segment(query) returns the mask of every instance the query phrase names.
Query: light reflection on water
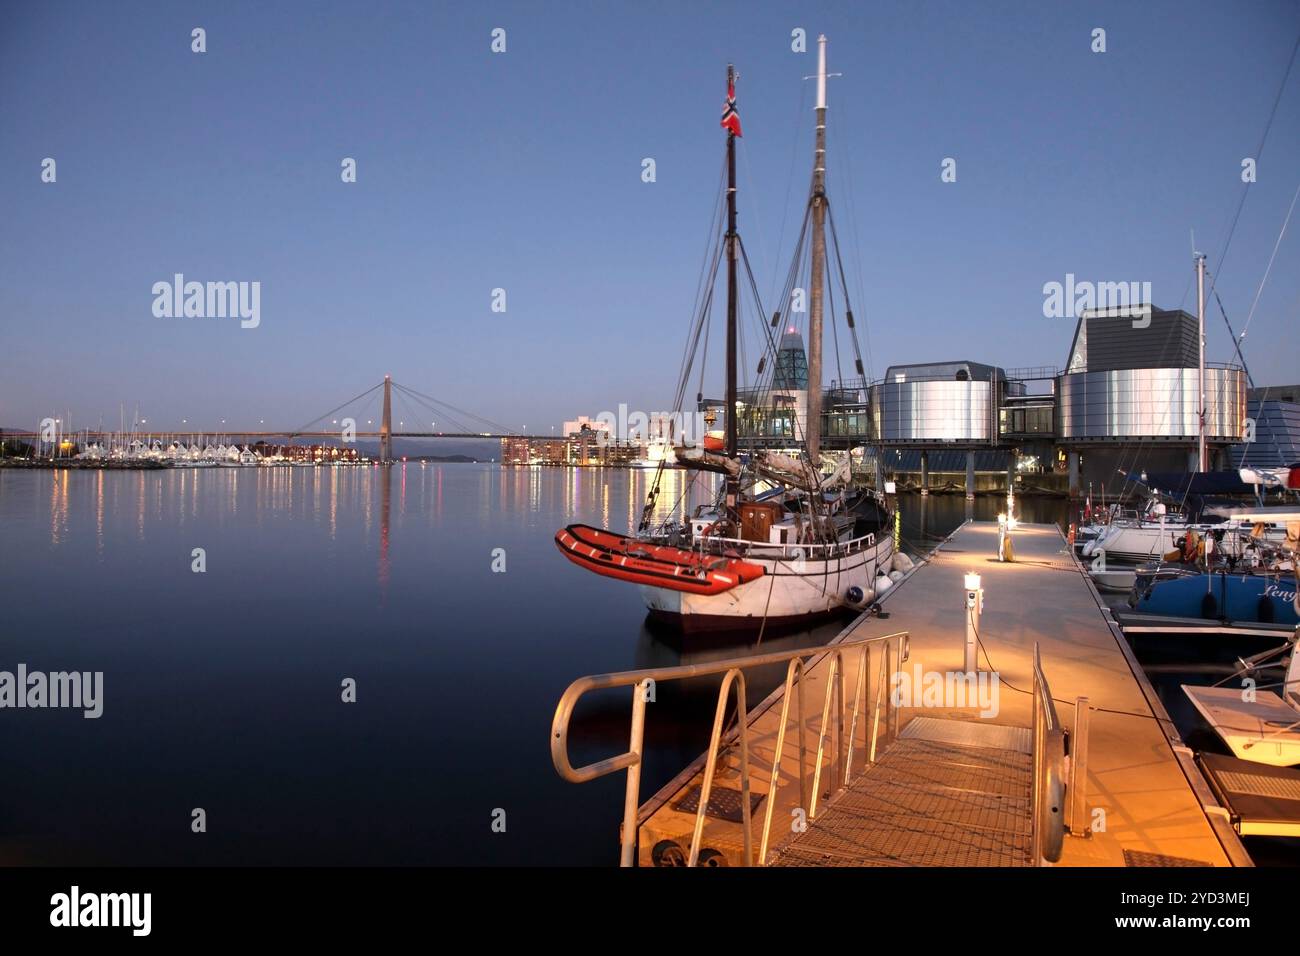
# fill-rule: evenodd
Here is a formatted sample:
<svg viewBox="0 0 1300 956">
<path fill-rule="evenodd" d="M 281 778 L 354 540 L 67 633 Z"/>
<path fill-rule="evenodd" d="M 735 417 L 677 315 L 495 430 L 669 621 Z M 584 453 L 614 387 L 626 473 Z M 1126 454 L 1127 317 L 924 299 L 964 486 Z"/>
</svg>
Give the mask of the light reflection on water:
<svg viewBox="0 0 1300 956">
<path fill-rule="evenodd" d="M 576 521 L 627 531 L 636 527 L 654 471 L 530 468 L 408 462 L 391 467 L 231 468 L 128 472 L 0 471 L 0 604 L 4 609 L 0 668 L 104 671 L 104 716 L 95 722 L 59 711 L 0 710 L 0 743 L 9 783 L 0 790 L 0 859 L 52 863 L 609 863 L 615 859 L 622 777 L 577 787 L 560 781 L 551 766 L 547 738 L 553 708 L 567 683 L 585 674 L 715 659 L 746 653 L 747 647 L 687 644 L 648 625 L 636 588 L 583 572 L 565 561 L 552 543 L 555 529 Z M 649 795 L 703 749 L 717 685 L 706 680 L 662 690 L 649 716 L 643 796 Z M 575 723 L 574 762 L 607 756 L 627 748 L 627 700 L 622 696 L 594 700 Z M 943 536 L 966 516 L 961 497 L 903 500 L 904 536 L 919 542 Z M 713 486 L 694 487 L 684 471 L 664 473 L 655 517 L 710 500 Z M 834 624 L 804 633 L 767 636 L 763 651 L 826 641 L 839 630 Z M 784 672 L 779 667 L 751 682 L 751 698 L 762 699 Z M 190 809 L 208 810 L 208 840 L 189 834 Z M 357 704 L 342 704 L 338 689 L 345 676 L 357 680 Z M 507 833 L 492 833 L 491 812 L 507 809 Z M 192 550 L 205 549 L 207 572 L 191 572 Z M 497 548 L 506 553 L 506 573 L 490 569 Z M 995 514 L 999 500 L 985 499 L 972 507 Z"/>
</svg>

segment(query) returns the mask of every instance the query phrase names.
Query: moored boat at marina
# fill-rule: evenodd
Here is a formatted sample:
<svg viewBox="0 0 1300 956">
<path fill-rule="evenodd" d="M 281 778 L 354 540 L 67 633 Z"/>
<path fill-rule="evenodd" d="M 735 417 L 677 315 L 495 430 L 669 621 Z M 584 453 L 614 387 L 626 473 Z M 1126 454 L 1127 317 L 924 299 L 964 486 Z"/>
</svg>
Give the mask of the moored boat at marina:
<svg viewBox="0 0 1300 956">
<path fill-rule="evenodd" d="M 1300 616 L 1295 608 L 1296 590 L 1292 573 L 1288 570 L 1281 571 L 1234 573 L 1223 570 L 1182 575 L 1154 584 L 1132 602 L 1136 612 L 1172 618 L 1190 618 L 1221 621 L 1226 623 L 1300 625 Z"/>
<path fill-rule="evenodd" d="M 722 258 L 726 260 L 726 367 L 725 430 L 707 432 L 699 447 L 684 443 L 674 449 L 677 463 L 697 477 L 721 475 L 713 501 L 690 514 L 653 520 L 663 467 L 657 472 L 634 536 L 571 525 L 556 534 L 557 543 L 567 558 L 603 575 L 637 583 L 650 614 L 684 631 L 761 629 L 769 625 L 806 625 L 847 609 L 864 608 L 893 583 L 892 505 L 882 494 L 853 491 L 848 460 L 825 476 L 821 451 L 822 353 L 829 203 L 825 187 L 826 39 L 819 40 L 814 171 L 802 232 L 797 242 L 794 275 L 803 249 L 810 248 L 806 423 L 795 421 L 794 454 L 758 449 L 741 457 L 738 426 L 738 266 L 749 266 L 737 228 L 736 141 L 741 133 L 735 101 L 735 72 L 730 66 L 722 125 L 727 131 L 726 232 L 714 233 L 712 262 L 705 288 L 712 290 Z M 770 330 L 783 327 L 792 307 L 789 293 L 768 326 L 752 274 L 747 276 L 766 344 L 758 375 L 771 363 L 774 370 L 778 347 Z M 682 399 L 713 298 L 711 291 L 701 299 L 677 392 Z M 840 296 L 860 375 L 864 374 L 841 268 Z M 837 239 L 834 261 L 841 260 Z"/>
<path fill-rule="evenodd" d="M 1240 516 L 1248 520 L 1284 523 L 1287 529 L 1286 548 L 1290 555 L 1290 588 L 1274 582 L 1274 591 L 1259 598 L 1261 610 L 1266 596 L 1271 615 L 1289 614 L 1288 621 L 1294 628 L 1286 642 L 1274 649 L 1240 660 L 1241 670 L 1212 687 L 1183 685 L 1182 689 L 1204 719 L 1238 759 L 1279 767 L 1300 766 L 1300 657 L 1295 653 L 1300 634 L 1300 567 L 1300 509 L 1266 509 L 1245 510 Z M 1285 659 L 1285 672 L 1279 684 L 1258 680 L 1261 668 L 1280 659 Z M 1300 821 L 1293 821 L 1293 826 L 1272 831 L 1300 835 Z M 1277 605 L 1282 598 L 1290 598 L 1285 610 Z M 1236 677 L 1242 678 L 1238 686 L 1229 686 Z"/>
</svg>

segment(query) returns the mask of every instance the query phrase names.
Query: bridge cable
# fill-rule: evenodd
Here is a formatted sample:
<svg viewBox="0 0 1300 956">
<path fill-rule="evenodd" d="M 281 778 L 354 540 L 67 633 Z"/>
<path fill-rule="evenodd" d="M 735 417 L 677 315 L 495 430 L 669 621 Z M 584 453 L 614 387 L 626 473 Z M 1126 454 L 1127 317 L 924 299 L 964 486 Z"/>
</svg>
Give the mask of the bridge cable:
<svg viewBox="0 0 1300 956">
<path fill-rule="evenodd" d="M 422 399 L 427 402 L 450 409 L 455 413 L 487 426 L 491 429 L 505 435 L 515 435 L 520 434 L 515 430 L 511 429 L 498 422 L 490 420 L 444 401 L 434 398 L 409 387 L 394 383 L 395 387 L 413 396 L 418 399 Z"/>
<path fill-rule="evenodd" d="M 296 437 L 310 430 L 312 426 L 365 397 L 383 386 L 382 382 L 376 385 L 302 426 L 295 430 L 284 433 L 286 438 Z"/>
</svg>

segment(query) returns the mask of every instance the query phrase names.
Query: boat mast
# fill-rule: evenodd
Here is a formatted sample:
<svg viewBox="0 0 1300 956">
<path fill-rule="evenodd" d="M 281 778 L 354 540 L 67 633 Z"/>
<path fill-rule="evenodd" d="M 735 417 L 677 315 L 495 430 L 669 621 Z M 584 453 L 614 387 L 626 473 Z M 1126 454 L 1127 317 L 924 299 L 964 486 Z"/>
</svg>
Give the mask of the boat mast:
<svg viewBox="0 0 1300 956">
<path fill-rule="evenodd" d="M 727 200 L 728 226 L 726 236 L 727 258 L 726 405 L 725 455 L 734 460 L 738 457 L 738 444 L 736 415 L 737 397 L 737 237 L 735 131 L 728 127 L 727 144 Z M 729 513 L 736 508 L 739 494 L 739 477 L 727 474 L 725 486 L 725 502 Z M 733 65 L 728 64 L 728 91 L 734 90 L 735 73 Z"/>
<path fill-rule="evenodd" d="M 825 271 L 825 132 L 826 106 L 826 37 L 822 34 L 818 39 L 819 51 L 817 81 L 815 153 L 812 196 L 812 236 L 809 334 L 806 443 L 810 464 L 815 473 L 820 470 L 820 435 L 822 404 L 823 279 Z"/>
<path fill-rule="evenodd" d="M 1208 472 L 1208 462 L 1205 427 L 1206 422 L 1205 373 L 1205 292 L 1204 288 L 1205 268 L 1205 254 L 1195 253 L 1196 262 L 1198 293 L 1198 424 L 1198 472 Z"/>
</svg>

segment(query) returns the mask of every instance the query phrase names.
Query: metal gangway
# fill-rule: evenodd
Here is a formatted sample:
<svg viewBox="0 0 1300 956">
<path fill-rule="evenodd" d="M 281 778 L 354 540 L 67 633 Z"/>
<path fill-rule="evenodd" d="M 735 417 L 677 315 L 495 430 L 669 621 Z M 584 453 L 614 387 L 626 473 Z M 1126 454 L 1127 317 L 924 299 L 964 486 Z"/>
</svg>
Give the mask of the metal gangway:
<svg viewBox="0 0 1300 956">
<path fill-rule="evenodd" d="M 556 707 L 551 736 L 552 761 L 561 778 L 577 784 L 626 771 L 620 865 L 636 865 L 646 707 L 656 687 L 676 681 L 721 675 L 716 708 L 689 840 L 666 865 L 697 866 L 706 852 L 712 865 L 725 865 L 719 851 L 701 849 L 720 761 L 732 752 L 739 762 L 738 863 L 748 866 L 977 865 L 1043 865 L 1060 859 L 1066 827 L 1066 795 L 1077 797 L 1069 815 L 1075 832 L 1083 833 L 1087 700 L 1077 701 L 1078 752 L 1069 764 L 1071 794 L 1067 794 L 1066 740 L 1035 645 L 1032 728 L 1010 727 L 983 721 L 914 716 L 901 728 L 892 677 L 909 656 L 909 633 L 902 632 L 707 663 L 580 677 L 567 688 Z M 631 688 L 632 702 L 628 751 L 575 769 L 568 759 L 569 726 L 578 702 L 586 693 L 613 688 Z M 787 665 L 769 771 L 756 771 L 745 673 L 783 663 Z M 775 839 L 772 822 L 783 784 L 797 781 L 802 825 Z M 818 721 L 806 720 L 804 683 L 814 669 L 825 682 Z M 788 749 L 797 751 L 797 767 L 783 781 Z M 726 730 L 726 713 L 734 693 L 736 708 L 734 728 Z M 760 800 L 765 806 L 757 833 L 752 816 Z M 792 705 L 797 714 L 792 743 L 789 734 Z M 851 674 L 852 693 L 844 693 Z"/>
</svg>

